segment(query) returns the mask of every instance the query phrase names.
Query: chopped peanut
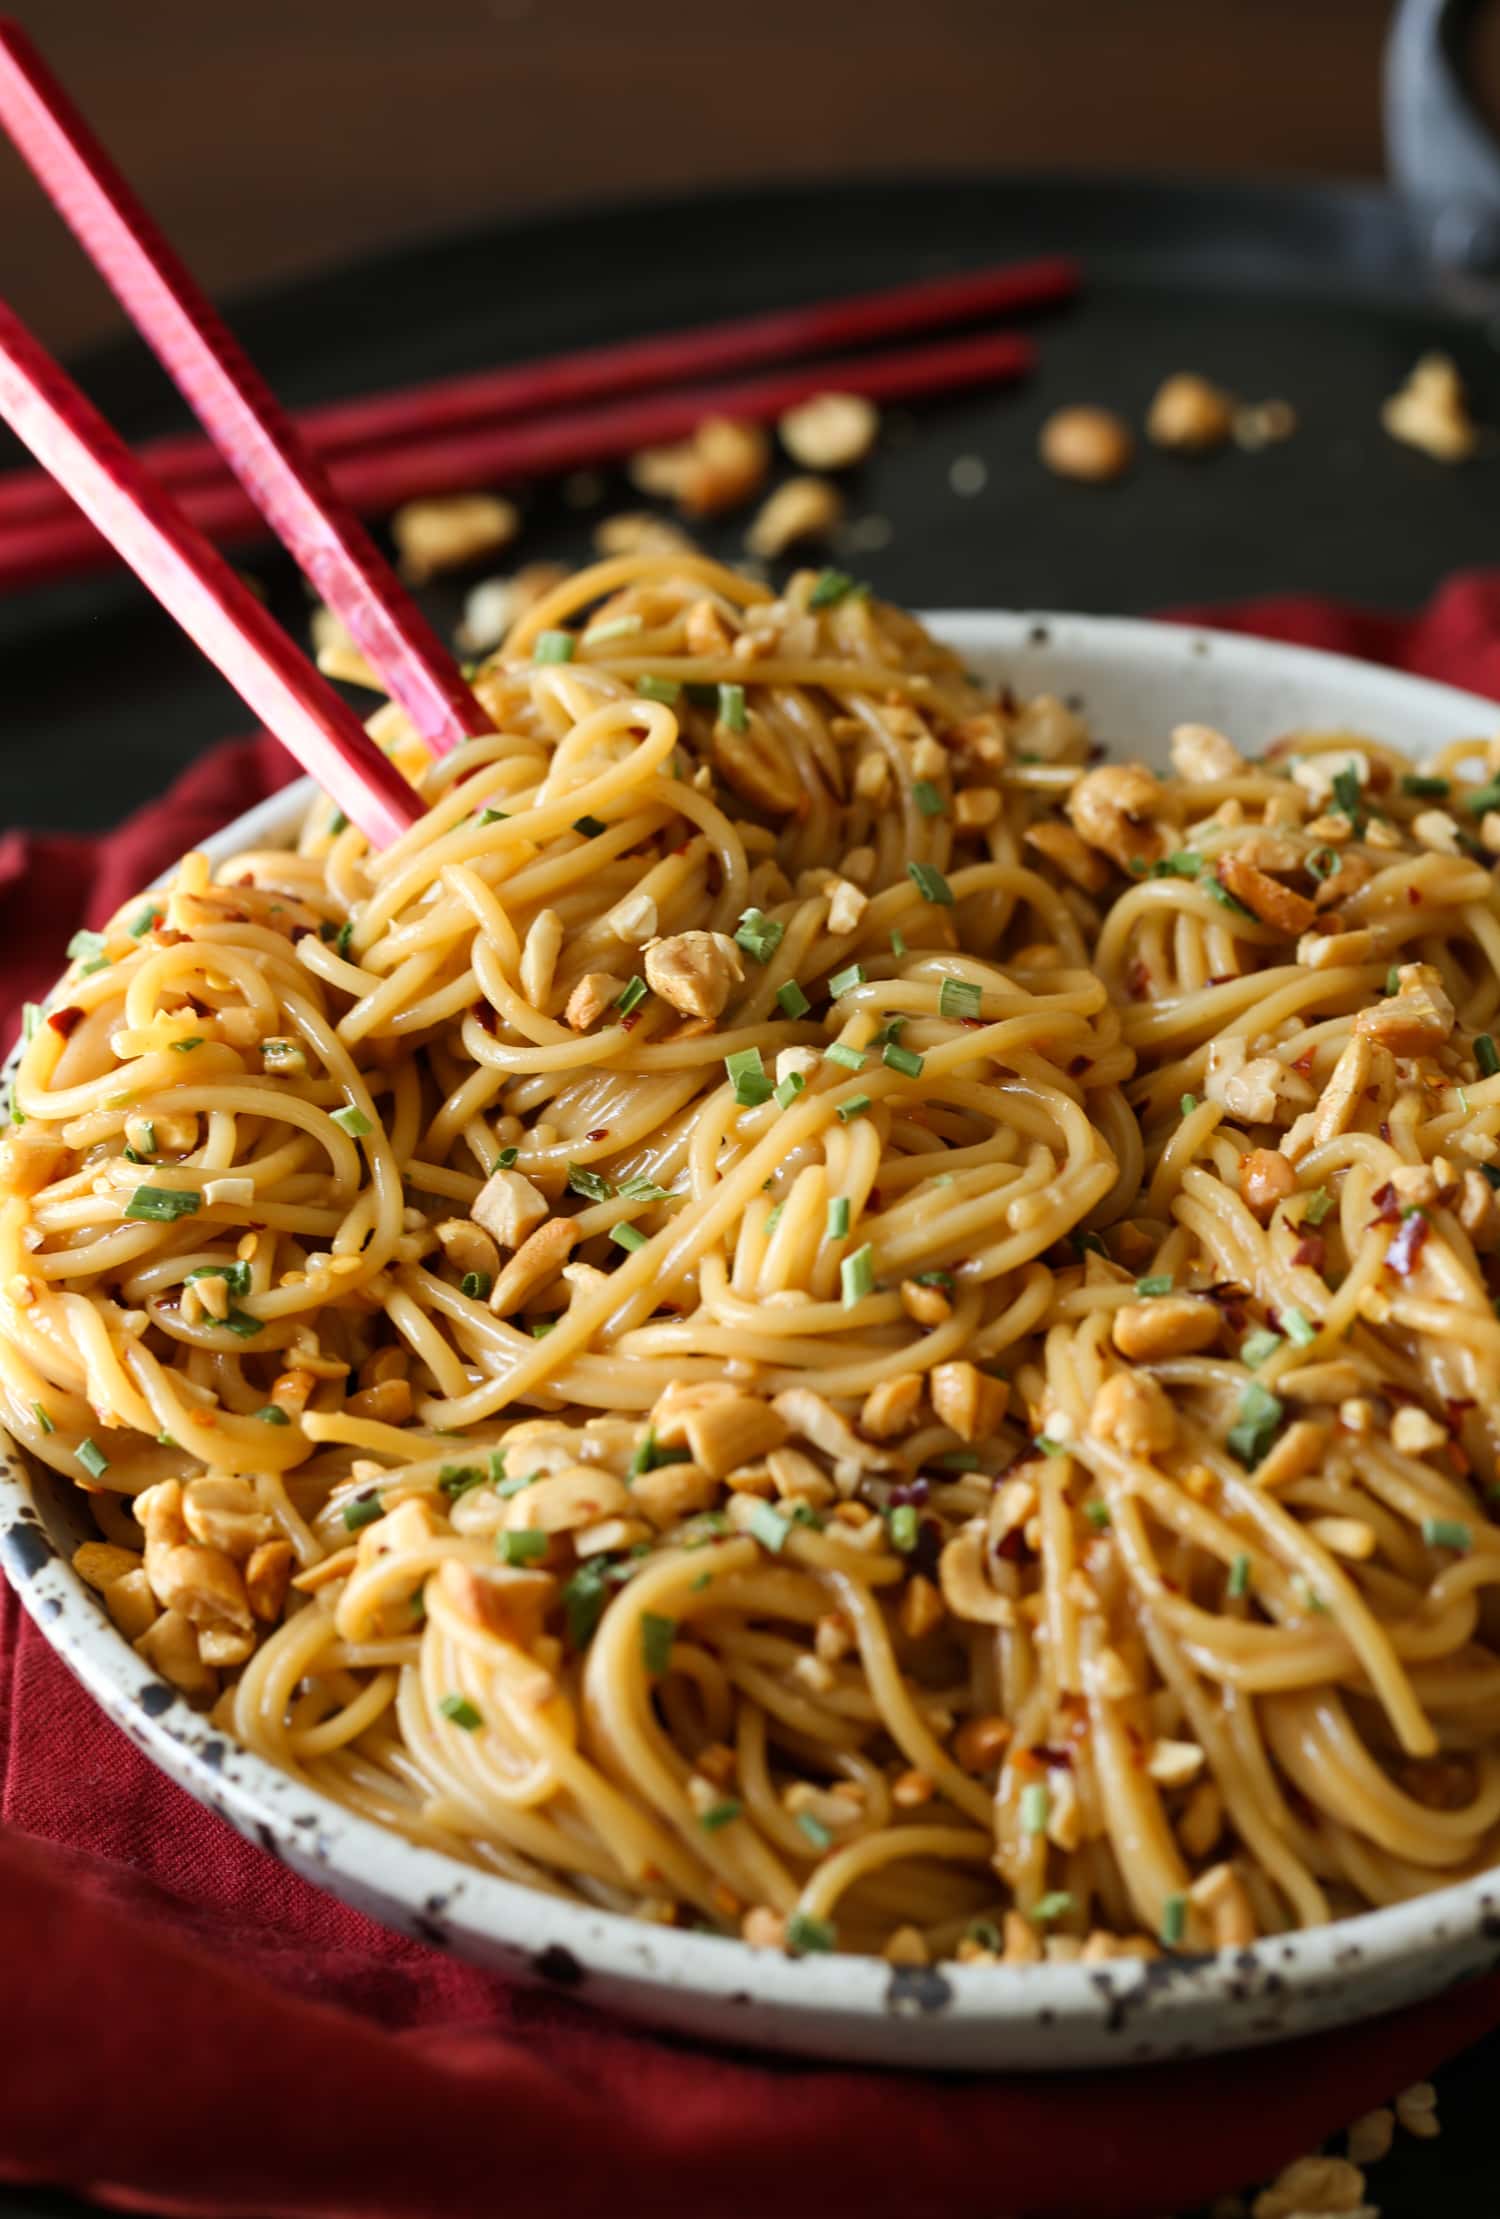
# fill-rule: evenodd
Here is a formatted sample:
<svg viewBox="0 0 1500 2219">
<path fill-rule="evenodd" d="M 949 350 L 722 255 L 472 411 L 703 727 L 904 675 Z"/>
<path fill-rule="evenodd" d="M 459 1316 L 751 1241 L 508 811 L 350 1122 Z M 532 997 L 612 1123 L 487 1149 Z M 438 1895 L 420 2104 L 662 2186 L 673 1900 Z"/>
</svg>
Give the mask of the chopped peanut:
<svg viewBox="0 0 1500 2219">
<path fill-rule="evenodd" d="M 1356 2214 L 1364 2202 L 1364 2175 L 1345 2159 L 1316 2155 L 1299 2158 L 1283 2170 L 1272 2185 L 1257 2196 L 1251 2208 L 1253 2219 L 1312 2219 L 1312 2214 Z"/>
<path fill-rule="evenodd" d="M 1220 857 L 1216 869 L 1218 881 L 1261 922 L 1288 936 L 1303 933 L 1312 923 L 1317 911 L 1312 902 L 1232 851 Z"/>
<path fill-rule="evenodd" d="M 1080 837 L 1091 847 L 1106 853 L 1122 870 L 1129 870 L 1133 862 L 1154 862 L 1164 853 L 1168 841 L 1158 819 L 1168 796 L 1158 779 L 1141 763 L 1105 765 L 1085 773 L 1073 787 L 1067 802 L 1067 813 Z"/>
<path fill-rule="evenodd" d="M 662 1465 L 636 1477 L 631 1488 L 632 1499 L 654 1526 L 664 1529 L 685 1518 L 712 1507 L 719 1496 L 719 1484 L 693 1462 Z"/>
<path fill-rule="evenodd" d="M 1465 461 L 1473 454 L 1479 442 L 1460 374 L 1452 359 L 1442 353 L 1430 353 L 1419 359 L 1402 387 L 1381 406 L 1381 424 L 1392 438 L 1418 449 L 1437 460 L 1449 463 Z"/>
<path fill-rule="evenodd" d="M 846 469 L 861 461 L 873 445 L 879 429 L 879 414 L 866 397 L 836 392 L 816 394 L 782 414 L 777 427 L 783 446 L 801 468 L 818 471 Z"/>
<path fill-rule="evenodd" d="M 1455 1009 L 1444 988 L 1440 974 L 1433 965 L 1419 963 L 1402 965 L 1397 972 L 1398 994 L 1358 1013 L 1355 1019 L 1356 1031 L 1396 1055 L 1411 1056 L 1436 1049 L 1450 1037 L 1456 1018 Z"/>
<path fill-rule="evenodd" d="M 935 1416 L 966 1442 L 989 1438 L 1004 1416 L 1009 1398 L 1008 1382 L 990 1377 L 965 1360 L 936 1365 L 928 1377 L 929 1392 Z"/>
<path fill-rule="evenodd" d="M 1094 1398 L 1089 1423 L 1090 1432 L 1101 1439 L 1114 1441 L 1129 1454 L 1148 1456 L 1165 1451 L 1174 1444 L 1177 1432 L 1175 1412 L 1163 1389 L 1150 1375 L 1121 1371 L 1105 1381 Z"/>
<path fill-rule="evenodd" d="M 1073 884 L 1088 893 L 1100 893 L 1110 882 L 1109 864 L 1070 827 L 1055 821 L 1045 821 L 1028 828 L 1023 836 L 1024 843 L 1052 864 Z"/>
<path fill-rule="evenodd" d="M 1044 465 L 1056 474 L 1084 482 L 1099 483 L 1115 480 L 1128 470 L 1134 457 L 1134 443 L 1129 428 L 1117 414 L 1098 406 L 1074 405 L 1058 409 L 1045 420 L 1040 432 L 1039 453 Z"/>
<path fill-rule="evenodd" d="M 920 1284 L 917 1280 L 908 1279 L 901 1282 L 900 1294 L 903 1310 L 914 1322 L 931 1327 L 945 1322 L 952 1314 L 952 1305 L 946 1293 L 939 1287 Z"/>
<path fill-rule="evenodd" d="M 1255 1468 L 1254 1475 L 1257 1486 L 1270 1491 L 1293 1482 L 1318 1469 L 1326 1455 L 1330 1431 L 1326 1424 L 1309 1418 L 1300 1418 L 1285 1430 Z"/>
<path fill-rule="evenodd" d="M 103 1542 L 85 1542 L 75 1552 L 72 1559 L 73 1569 L 90 1588 L 103 1596 L 118 1581 L 141 1569 L 143 1559 L 136 1551 Z"/>
<path fill-rule="evenodd" d="M 284 1539 L 276 1538 L 263 1543 L 253 1550 L 244 1568 L 245 1591 L 254 1617 L 266 1623 L 274 1623 L 279 1617 L 284 1606 L 294 1560 L 291 1544 Z"/>
<path fill-rule="evenodd" d="M 925 1576 L 918 1574 L 908 1580 L 902 1594 L 898 1617 L 901 1629 L 910 1639 L 919 1640 L 937 1628 L 946 1615 L 940 1591 Z"/>
<path fill-rule="evenodd" d="M 103 1601 L 112 1621 L 125 1639 L 137 1644 L 158 1617 L 159 1607 L 143 1569 L 136 1569 L 117 1578 L 104 1590 Z"/>
<path fill-rule="evenodd" d="M 734 985 L 743 981 L 744 974 L 736 943 L 726 934 L 714 931 L 693 930 L 648 943 L 644 957 L 646 984 L 678 1011 L 689 1016 L 713 1020 L 723 1011 Z"/>
<path fill-rule="evenodd" d="M 174 1609 L 164 1610 L 135 1642 L 136 1650 L 150 1666 L 191 1700 L 205 1701 L 215 1695 L 218 1685 L 216 1672 L 202 1661 L 197 1630 L 187 1615 Z"/>
<path fill-rule="evenodd" d="M 549 1207 L 545 1197 L 523 1174 L 512 1169 L 499 1169 L 493 1172 L 471 1207 L 472 1219 L 503 1248 L 519 1249 L 533 1231 L 547 1218 Z"/>
<path fill-rule="evenodd" d="M 528 929 L 522 948 L 518 974 L 520 987 L 528 1002 L 536 1009 L 544 1009 L 550 995 L 558 956 L 563 943 L 564 929 L 559 912 L 545 907 L 537 913 Z"/>
<path fill-rule="evenodd" d="M 855 931 L 869 903 L 869 897 L 858 887 L 845 878 L 835 877 L 825 889 L 829 899 L 828 928 L 831 933 L 841 936 Z"/>
<path fill-rule="evenodd" d="M 1132 1362 L 1153 1362 L 1177 1355 L 1197 1353 L 1211 1346 L 1218 1339 L 1221 1327 L 1220 1314 L 1211 1302 L 1187 1296 L 1163 1296 L 1124 1306 L 1115 1313 L 1112 1325 L 1113 1344 Z"/>
<path fill-rule="evenodd" d="M 786 744 L 759 715 L 751 713 L 746 731 L 737 733 L 721 722 L 715 724 L 711 743 L 714 765 L 729 785 L 747 801 L 768 814 L 779 817 L 795 814 L 805 801 L 803 783 Z"/>
<path fill-rule="evenodd" d="M 420 585 L 439 573 L 468 564 L 509 544 L 520 530 L 520 517 L 514 503 L 490 494 L 470 493 L 414 501 L 397 509 L 390 521 L 404 577 Z"/>
<path fill-rule="evenodd" d="M 974 830 L 983 829 L 996 822 L 1001 812 L 1001 796 L 995 788 L 975 786 L 962 788 L 954 795 L 953 818 L 956 827 L 962 830 Z"/>
<path fill-rule="evenodd" d="M 684 1431 L 694 1462 L 713 1478 L 721 1478 L 777 1448 L 786 1440 L 789 1429 L 785 1420 L 768 1402 L 750 1395 L 733 1394 L 705 1405 L 687 1416 Z"/>
<path fill-rule="evenodd" d="M 570 993 L 564 1012 L 564 1021 L 574 1031 L 587 1032 L 617 1001 L 627 982 L 608 972 L 590 971 L 579 980 Z"/>
<path fill-rule="evenodd" d="M 1240 1171 L 1241 1194 L 1247 1206 L 1262 1224 L 1267 1222 L 1278 1204 L 1296 1191 L 1298 1182 L 1295 1170 L 1285 1157 L 1273 1150 L 1254 1149 L 1241 1160 Z"/>
<path fill-rule="evenodd" d="M 734 507 L 751 498 L 764 479 L 769 461 L 769 443 L 759 426 L 726 418 L 708 418 L 698 425 L 691 439 L 674 446 L 642 451 L 632 458 L 630 472 L 633 482 L 645 493 L 672 498 L 685 513 L 703 515 Z"/>
<path fill-rule="evenodd" d="M 1399 1453 L 1418 1456 L 1432 1449 L 1445 1446 L 1448 1439 L 1447 1429 L 1418 1405 L 1405 1405 L 1395 1412 L 1391 1425 L 1391 1444 Z"/>
<path fill-rule="evenodd" d="M 955 1760 L 965 1771 L 980 1774 L 993 1770 L 999 1764 L 1012 1735 L 1011 1724 L 997 1713 L 967 1719 L 954 1735 L 952 1747 Z"/>
<path fill-rule="evenodd" d="M 577 1237 L 575 1225 L 564 1219 L 550 1219 L 530 1234 L 512 1256 L 495 1283 L 488 1306 L 496 1316 L 507 1316 L 524 1305 L 525 1300 L 557 1275 L 570 1254 Z"/>
<path fill-rule="evenodd" d="M 275 1521 L 259 1504 L 253 1486 L 243 1478 L 204 1476 L 189 1482 L 183 1492 L 182 1507 L 187 1530 L 195 1540 L 222 1551 L 237 1562 L 242 1562 L 261 1544 L 275 1537 Z"/>
<path fill-rule="evenodd" d="M 1173 768 L 1179 776 L 1197 783 L 1208 783 L 1232 778 L 1243 772 L 1246 766 L 1238 751 L 1227 737 L 1213 728 L 1196 724 L 1182 724 L 1174 728 L 1170 736 L 1170 755 Z"/>
<path fill-rule="evenodd" d="M 1235 409 L 1229 396 L 1202 376 L 1189 372 L 1178 372 L 1164 380 L 1152 400 L 1146 422 L 1147 437 L 1159 447 L 1186 453 L 1201 453 L 1225 445 L 1231 434 Z"/>
<path fill-rule="evenodd" d="M 915 1422 L 923 1395 L 924 1383 L 921 1373 L 909 1372 L 884 1381 L 871 1390 L 864 1403 L 859 1420 L 862 1431 L 877 1439 L 891 1439 L 910 1429 Z"/>
<path fill-rule="evenodd" d="M 931 1801 L 935 1793 L 935 1783 L 927 1774 L 915 1769 L 909 1769 L 897 1776 L 892 1786 L 892 1798 L 899 1809 L 916 1809 Z"/>
<path fill-rule="evenodd" d="M 821 478 L 801 475 L 785 481 L 765 502 L 746 533 L 746 546 L 753 555 L 769 560 L 779 557 L 799 541 L 825 538 L 837 526 L 843 513 L 843 499 L 836 487 Z"/>
<path fill-rule="evenodd" d="M 1298 940 L 1297 961 L 1301 966 L 1312 969 L 1325 969 L 1348 965 L 1359 965 L 1372 960 L 1375 948 L 1374 935 L 1369 929 L 1360 928 L 1349 931 L 1329 934 L 1306 933 Z"/>
</svg>

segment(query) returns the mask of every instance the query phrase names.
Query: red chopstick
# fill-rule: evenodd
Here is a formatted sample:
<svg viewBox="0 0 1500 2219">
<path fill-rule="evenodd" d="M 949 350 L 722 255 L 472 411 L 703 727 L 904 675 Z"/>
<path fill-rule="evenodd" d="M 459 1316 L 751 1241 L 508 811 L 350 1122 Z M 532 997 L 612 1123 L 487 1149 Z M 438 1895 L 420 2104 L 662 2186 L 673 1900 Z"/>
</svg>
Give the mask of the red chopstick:
<svg viewBox="0 0 1500 2219">
<path fill-rule="evenodd" d="M 412 497 L 466 490 L 503 478 L 522 479 L 617 459 L 641 448 L 685 437 L 707 415 L 724 414 L 767 423 L 797 402 L 833 385 L 881 401 L 903 401 L 1016 379 L 1035 366 L 1036 348 L 1022 335 L 997 333 L 838 361 L 801 365 L 740 382 L 677 389 L 602 408 L 557 413 L 516 423 L 478 426 L 334 459 L 329 472 L 341 497 L 361 513 L 379 514 Z M 99 567 L 108 554 L 76 516 L 0 526 L 0 587 L 35 583 Z M 257 511 L 231 480 L 186 488 L 181 505 L 201 531 L 224 543 L 238 543 L 255 533 Z"/>
<path fill-rule="evenodd" d="M 210 433 L 214 444 L 322 598 L 333 608 L 429 746 L 439 754 L 492 727 L 455 664 L 353 514 L 339 499 L 323 470 L 18 24 L 0 19 L 0 120 L 63 217 Z"/>
<path fill-rule="evenodd" d="M 805 356 L 1061 304 L 1077 293 L 1080 268 L 1070 257 L 1047 257 L 1011 265 L 923 280 L 837 300 L 569 353 L 538 361 L 339 401 L 297 413 L 292 420 L 305 441 L 325 462 L 399 441 L 422 440 L 598 400 L 616 401 L 635 393 L 747 371 L 761 364 L 796 361 Z M 225 477 L 222 459 L 211 443 L 193 435 L 176 435 L 144 444 L 136 451 L 158 479 L 175 490 Z M 65 507 L 45 474 L 14 472 L 0 478 L 0 519 L 45 516 Z M 829 364 L 826 375 L 841 389 L 851 371 Z"/>
<path fill-rule="evenodd" d="M 197 533 L 15 313 L 0 300 L 0 414 L 224 675 L 259 718 L 376 846 L 387 846 L 418 819 L 421 803 L 348 708 L 216 551 Z"/>
</svg>

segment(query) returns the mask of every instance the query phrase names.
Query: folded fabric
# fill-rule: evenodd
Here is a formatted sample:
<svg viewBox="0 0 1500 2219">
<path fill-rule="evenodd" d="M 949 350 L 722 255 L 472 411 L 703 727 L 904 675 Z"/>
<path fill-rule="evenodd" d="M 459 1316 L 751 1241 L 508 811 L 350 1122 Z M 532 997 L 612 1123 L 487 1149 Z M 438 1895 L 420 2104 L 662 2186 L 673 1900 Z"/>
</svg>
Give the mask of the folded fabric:
<svg viewBox="0 0 1500 2219">
<path fill-rule="evenodd" d="M 995 2078 L 901 2075 L 712 2051 L 593 2014 L 572 1995 L 517 1988 L 393 1934 L 312 1889 L 179 1792 L 92 1706 L 5 1589 L 0 1598 L 0 2016 L 9 2033 L 0 2117 L 0 2178 L 61 2184 L 120 2208 L 275 2219 L 466 2219 L 500 2210 L 558 2218 L 703 2209 L 720 2218 L 996 2219 L 1002 2213 L 1112 2219 L 1176 2210 L 1276 2167 L 1500 2022 L 1500 1978 L 1478 1982 L 1420 2008 L 1316 2042 L 1142 2069 Z M 106 841 L 12 833 L 0 841 L 0 928 L 9 957 L 3 1032 L 57 972 L 72 928 L 102 921 L 174 857 L 285 781 L 286 761 L 265 738 L 217 750 Z M 1500 573 L 1455 579 L 1416 620 L 1365 615 L 1295 598 L 1191 616 L 1365 655 L 1500 698 Z"/>
</svg>

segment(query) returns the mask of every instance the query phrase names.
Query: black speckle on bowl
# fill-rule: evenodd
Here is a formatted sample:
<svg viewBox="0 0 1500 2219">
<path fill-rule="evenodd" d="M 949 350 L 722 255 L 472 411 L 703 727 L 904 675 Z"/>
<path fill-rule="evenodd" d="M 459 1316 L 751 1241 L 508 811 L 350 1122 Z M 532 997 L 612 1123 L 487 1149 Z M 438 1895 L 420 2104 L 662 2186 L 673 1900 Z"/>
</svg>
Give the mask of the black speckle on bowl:
<svg viewBox="0 0 1500 2219">
<path fill-rule="evenodd" d="M 202 1743 L 199 1752 L 204 1763 L 216 1772 L 222 1770 L 226 1747 L 225 1742 L 219 1737 L 211 1736 Z"/>
<path fill-rule="evenodd" d="M 425 1899 L 423 1907 L 425 1913 L 431 1918 L 440 1918 L 447 1910 L 451 1897 L 449 1891 L 441 1891 L 430 1895 Z"/>
<path fill-rule="evenodd" d="M 41 1615 L 50 1622 L 56 1619 L 61 1613 L 63 1605 L 57 1597 L 49 1597 L 44 1599 L 41 1605 Z"/>
<path fill-rule="evenodd" d="M 440 1923 L 421 1914 L 415 1914 L 410 1921 L 411 1932 L 433 1948 L 444 1949 L 450 1947 L 450 1938 L 447 1928 Z"/>
<path fill-rule="evenodd" d="M 264 1821 L 256 1821 L 254 1830 L 256 1839 L 262 1849 L 277 1862 L 282 1862 L 282 1853 L 276 1834 L 270 1825 Z"/>
<path fill-rule="evenodd" d="M 893 1967 L 884 1995 L 884 2007 L 891 2015 L 910 2017 L 940 2013 L 948 2008 L 953 1999 L 952 1985 L 941 1972 L 930 1966 L 897 1965 Z"/>
<path fill-rule="evenodd" d="M 535 1970 L 541 1978 L 559 1986 L 574 1987 L 583 1984 L 586 1978 L 585 1970 L 571 1951 L 559 1945 L 549 1945 L 537 1954 L 533 1960 Z"/>
<path fill-rule="evenodd" d="M 173 1689 L 163 1681 L 149 1681 L 137 1691 L 136 1699 L 142 1711 L 150 1718 L 159 1718 L 167 1711 L 175 1699 Z"/>
<path fill-rule="evenodd" d="M 1043 647 L 1049 644 L 1051 639 L 1051 627 L 1044 623 L 1036 623 L 1031 626 L 1028 635 L 1028 645 Z"/>
<path fill-rule="evenodd" d="M 58 1553 L 50 1537 L 35 1524 L 17 1519 L 0 1536 L 0 1553 L 13 1579 L 20 1583 L 36 1576 Z"/>
</svg>

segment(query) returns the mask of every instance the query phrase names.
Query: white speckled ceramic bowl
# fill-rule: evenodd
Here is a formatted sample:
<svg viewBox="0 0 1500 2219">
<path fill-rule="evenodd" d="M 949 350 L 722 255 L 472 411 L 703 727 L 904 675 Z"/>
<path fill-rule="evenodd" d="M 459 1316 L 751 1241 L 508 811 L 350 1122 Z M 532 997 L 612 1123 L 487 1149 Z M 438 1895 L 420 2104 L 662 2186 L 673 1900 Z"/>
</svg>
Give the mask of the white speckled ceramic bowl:
<svg viewBox="0 0 1500 2219">
<path fill-rule="evenodd" d="M 1207 1957 L 1087 1966 L 894 1968 L 874 1959 L 815 1956 L 793 1961 L 731 1942 L 600 1913 L 490 1877 L 376 1828 L 235 1748 L 144 1666 L 68 1567 L 72 1547 L 85 1536 L 84 1499 L 49 1473 L 37 1472 L 0 1435 L 0 1558 L 40 1630 L 108 1714 L 171 1776 L 268 1853 L 389 1925 L 512 1975 L 564 1984 L 582 1997 L 694 2035 L 832 2058 L 925 2068 L 1034 2069 L 1130 2062 L 1259 2044 L 1375 2015 L 1491 1969 L 1500 1961 L 1500 1873 L 1326 1928 Z M 1447 740 L 1500 726 L 1500 709 L 1471 695 L 1323 654 L 1135 620 L 964 613 L 938 619 L 938 627 L 978 669 L 1006 678 L 1021 695 L 1047 689 L 1077 700 L 1111 751 L 1160 756 L 1175 722 L 1209 722 L 1252 750 L 1294 725 L 1357 728 L 1421 755 Z M 288 835 L 308 796 L 302 786 L 252 812 L 210 843 L 217 857 Z"/>
</svg>

